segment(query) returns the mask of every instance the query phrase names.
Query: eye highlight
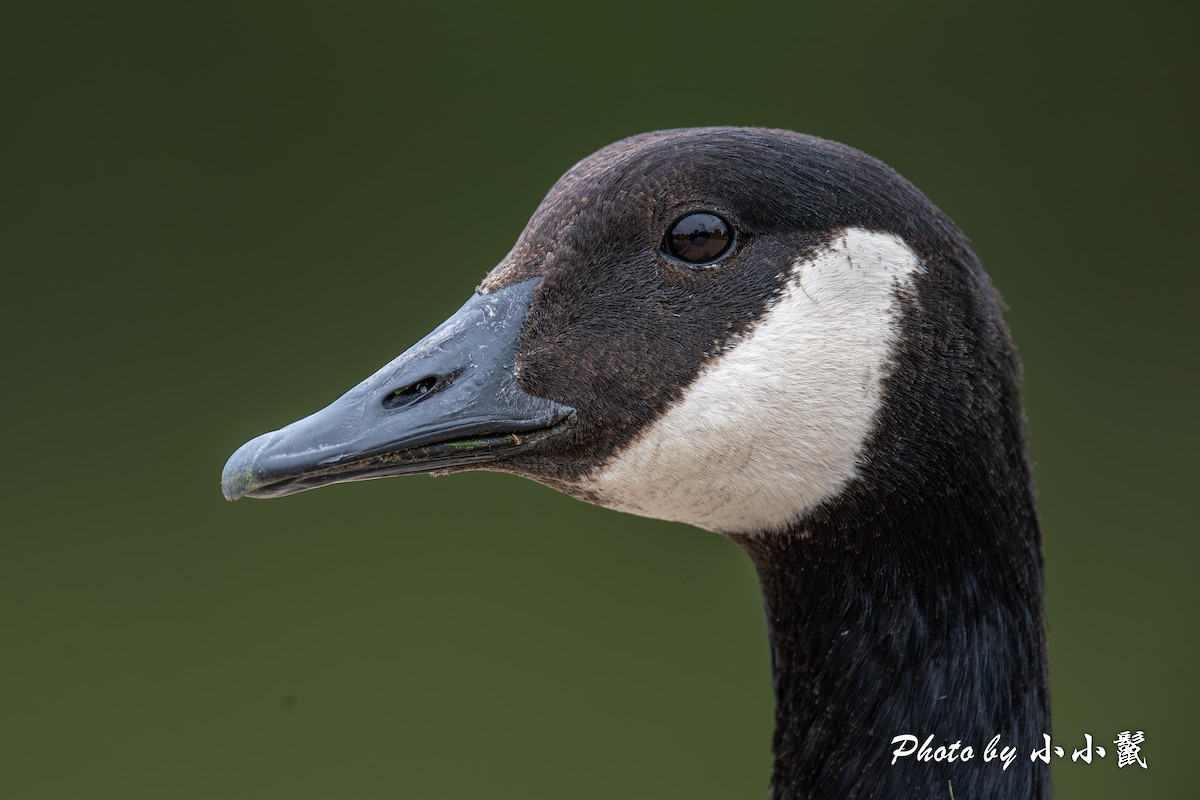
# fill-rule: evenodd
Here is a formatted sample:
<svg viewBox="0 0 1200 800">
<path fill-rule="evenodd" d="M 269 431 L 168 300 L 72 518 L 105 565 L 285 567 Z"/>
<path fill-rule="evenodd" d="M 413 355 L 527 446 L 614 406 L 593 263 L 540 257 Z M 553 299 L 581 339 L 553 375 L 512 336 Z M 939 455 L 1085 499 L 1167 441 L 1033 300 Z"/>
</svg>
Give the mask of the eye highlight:
<svg viewBox="0 0 1200 800">
<path fill-rule="evenodd" d="M 663 240 L 664 253 L 689 264 L 706 264 L 716 261 L 729 250 L 733 240 L 733 231 L 731 226 L 719 216 L 710 212 L 694 212 L 677 219 L 668 229 Z"/>
</svg>

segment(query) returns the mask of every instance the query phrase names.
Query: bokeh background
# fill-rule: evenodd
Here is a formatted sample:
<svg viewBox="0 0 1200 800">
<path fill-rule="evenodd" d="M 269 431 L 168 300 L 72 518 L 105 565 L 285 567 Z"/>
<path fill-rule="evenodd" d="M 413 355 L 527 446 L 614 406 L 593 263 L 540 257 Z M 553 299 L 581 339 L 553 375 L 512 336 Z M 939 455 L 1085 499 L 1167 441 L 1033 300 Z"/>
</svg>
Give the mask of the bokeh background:
<svg viewBox="0 0 1200 800">
<path fill-rule="evenodd" d="M 838 139 L 882 157 L 921 187 L 965 229 L 1004 295 L 1023 359 L 1045 541 L 1055 735 L 1069 748 L 1131 728 L 1145 730 L 1148 771 L 1059 762 L 1052 771 L 1058 798 L 1193 797 L 1197 703 L 1196 371 L 1197 67 L 1194 26 L 1165 3 L 736 3 L 449 6 L 354 2 L 141 2 L 6 4 L 0 20 L 0 243 L 4 340 L 3 532 L 0 536 L 0 798 L 41 798 L 692 798 L 766 797 L 772 717 L 768 651 L 754 575 L 740 551 L 715 535 L 586 506 L 514 477 L 480 474 L 344 485 L 279 501 L 225 504 L 217 488 L 222 462 L 243 441 L 319 408 L 440 323 L 506 252 L 544 192 L 570 164 L 612 140 L 649 129 L 710 124 L 780 126 Z"/>
</svg>

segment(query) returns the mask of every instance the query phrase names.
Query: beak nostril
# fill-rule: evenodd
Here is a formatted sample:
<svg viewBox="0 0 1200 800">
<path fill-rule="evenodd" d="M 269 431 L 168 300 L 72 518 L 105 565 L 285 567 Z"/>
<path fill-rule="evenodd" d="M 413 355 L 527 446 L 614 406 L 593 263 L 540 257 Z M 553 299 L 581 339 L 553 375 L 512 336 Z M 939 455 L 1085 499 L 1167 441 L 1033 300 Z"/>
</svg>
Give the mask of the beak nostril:
<svg viewBox="0 0 1200 800">
<path fill-rule="evenodd" d="M 383 408 L 391 410 L 405 407 L 414 403 L 429 394 L 438 383 L 438 378 L 434 376 L 429 376 L 397 389 L 387 394 L 382 401 Z"/>
</svg>

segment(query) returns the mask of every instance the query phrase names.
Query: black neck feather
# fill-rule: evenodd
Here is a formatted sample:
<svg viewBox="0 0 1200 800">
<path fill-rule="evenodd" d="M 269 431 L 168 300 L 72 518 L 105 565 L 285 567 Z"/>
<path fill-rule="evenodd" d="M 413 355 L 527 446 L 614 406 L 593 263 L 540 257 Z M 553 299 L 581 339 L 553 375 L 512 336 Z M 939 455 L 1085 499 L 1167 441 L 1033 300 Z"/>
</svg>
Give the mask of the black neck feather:
<svg viewBox="0 0 1200 800">
<path fill-rule="evenodd" d="M 735 537 L 757 564 L 770 629 L 777 711 L 774 798 L 950 798 L 949 785 L 957 798 L 1043 798 L 1049 795 L 1048 767 L 1028 758 L 1049 726 L 1041 596 L 1039 537 L 1032 499 L 1027 490 L 1024 497 L 942 497 L 936 507 L 922 500 L 849 526 L 835 513 L 783 534 Z M 975 757 L 967 763 L 923 763 L 911 756 L 891 765 L 894 736 L 934 736 L 932 747 L 960 741 L 974 749 Z M 999 733 L 1002 747 L 1017 745 L 1017 758 L 1007 770 L 983 760 L 985 745 Z"/>
</svg>

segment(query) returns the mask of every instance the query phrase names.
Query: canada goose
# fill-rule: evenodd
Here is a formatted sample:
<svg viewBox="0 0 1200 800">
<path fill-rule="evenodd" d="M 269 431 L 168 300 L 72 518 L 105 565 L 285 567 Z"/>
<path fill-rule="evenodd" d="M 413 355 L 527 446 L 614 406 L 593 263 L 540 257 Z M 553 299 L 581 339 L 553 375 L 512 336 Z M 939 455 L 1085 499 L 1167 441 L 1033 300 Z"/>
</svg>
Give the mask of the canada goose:
<svg viewBox="0 0 1200 800">
<path fill-rule="evenodd" d="M 550 191 L 512 249 L 462 308 L 431 334 L 322 411 L 243 445 L 222 474 L 225 497 L 275 497 L 334 483 L 404 474 L 489 469 L 521 474 L 591 503 L 717 531 L 739 544 L 757 566 L 769 624 L 777 711 L 773 789 L 775 798 L 937 797 L 982 798 L 1048 797 L 1048 771 L 1023 755 L 1008 770 L 983 760 L 986 744 L 1038 746 L 1048 727 L 1040 542 L 1017 384 L 1019 365 L 991 283 L 955 225 L 914 187 L 878 160 L 846 146 L 781 130 L 717 128 L 650 133 L 612 144 L 574 166 Z M 974 748 L 974 760 L 936 761 L 894 756 L 897 735 Z"/>
</svg>

